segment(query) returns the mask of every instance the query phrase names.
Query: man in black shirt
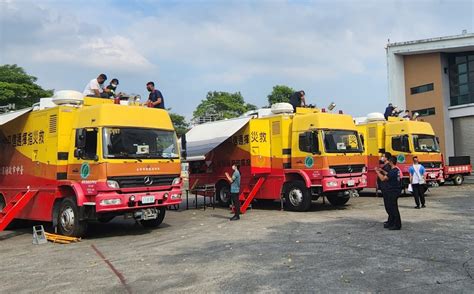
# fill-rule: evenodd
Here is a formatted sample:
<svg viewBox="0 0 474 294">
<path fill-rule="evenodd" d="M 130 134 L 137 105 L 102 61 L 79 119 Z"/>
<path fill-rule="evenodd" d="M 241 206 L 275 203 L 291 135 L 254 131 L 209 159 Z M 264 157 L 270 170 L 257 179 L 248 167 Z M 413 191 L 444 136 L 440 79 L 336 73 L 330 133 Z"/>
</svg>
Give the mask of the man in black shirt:
<svg viewBox="0 0 474 294">
<path fill-rule="evenodd" d="M 155 89 L 155 83 L 151 81 L 147 83 L 147 90 L 150 92 L 149 97 L 147 104 L 151 107 L 156 108 L 165 109 L 165 107 L 164 98 L 162 94 L 159 90 Z"/>
<path fill-rule="evenodd" d="M 296 107 L 306 106 L 305 97 L 305 92 L 302 90 L 299 91 L 295 92 L 291 95 L 290 99 L 290 103 L 293 107 L 295 113 L 296 111 Z"/>
<path fill-rule="evenodd" d="M 385 119 L 388 120 L 388 117 L 392 116 L 393 112 L 395 108 L 392 103 L 389 103 L 389 104 L 386 109 L 384 115 Z"/>
<path fill-rule="evenodd" d="M 389 212 L 389 218 L 393 221 L 388 224 L 388 230 L 400 230 L 402 225 L 401 223 L 401 219 L 398 207 L 398 199 L 401 193 L 401 174 L 400 170 L 396 165 L 397 161 L 396 157 L 392 156 L 389 160 L 389 162 L 391 169 L 386 175 L 383 174 L 380 168 L 375 169 L 380 180 L 387 183 L 386 189 L 387 199 L 387 204 Z"/>
<path fill-rule="evenodd" d="M 387 221 L 385 222 L 384 223 L 384 228 L 388 228 L 393 221 L 390 216 L 388 204 L 387 194 L 386 190 L 387 186 L 387 182 L 384 182 L 377 177 L 377 188 L 381 191 L 383 199 L 384 205 L 386 211 L 389 216 Z M 387 175 L 391 168 L 390 163 L 389 165 L 389 160 L 392 156 L 390 152 L 384 152 L 380 160 L 380 164 L 383 165 L 382 168 L 381 173 L 385 175 Z"/>
</svg>

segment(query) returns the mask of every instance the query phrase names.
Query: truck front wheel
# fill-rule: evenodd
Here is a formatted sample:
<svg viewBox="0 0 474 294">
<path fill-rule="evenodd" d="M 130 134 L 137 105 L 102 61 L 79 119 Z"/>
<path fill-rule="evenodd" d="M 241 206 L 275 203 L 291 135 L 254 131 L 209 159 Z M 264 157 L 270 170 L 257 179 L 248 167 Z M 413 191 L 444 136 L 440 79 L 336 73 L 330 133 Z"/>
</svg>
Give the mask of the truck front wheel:
<svg viewBox="0 0 474 294">
<path fill-rule="evenodd" d="M 346 204 L 349 200 L 350 198 L 349 194 L 345 195 L 345 193 L 341 191 L 340 192 L 332 193 L 327 195 L 326 197 L 331 204 L 331 205 L 336 206 L 342 206 Z"/>
<path fill-rule="evenodd" d="M 216 199 L 222 207 L 229 207 L 231 201 L 230 196 L 230 188 L 229 184 L 225 183 L 226 182 L 222 182 L 218 184 L 216 188 Z"/>
<path fill-rule="evenodd" d="M 311 196 L 308 189 L 305 184 L 301 181 L 296 181 L 288 183 L 286 186 L 284 194 L 285 198 L 285 205 L 288 210 L 295 211 L 306 211 L 310 209 L 311 205 Z"/>
<path fill-rule="evenodd" d="M 79 220 L 79 211 L 78 207 L 76 203 L 73 199 L 69 198 L 64 198 L 61 203 L 59 207 L 58 219 L 57 224 L 58 231 L 61 235 L 77 237 L 81 237 L 85 234 L 87 227 L 87 222 Z"/>
<path fill-rule="evenodd" d="M 458 174 L 454 176 L 452 180 L 453 180 L 454 185 L 458 186 L 463 184 L 464 180 L 464 179 L 463 175 L 459 174 Z"/>
<path fill-rule="evenodd" d="M 165 207 L 162 207 L 158 208 L 158 215 L 156 219 L 148 220 L 142 220 L 141 223 L 143 227 L 148 228 L 155 228 L 159 226 L 163 221 L 165 216 L 166 210 L 166 208 Z"/>
</svg>

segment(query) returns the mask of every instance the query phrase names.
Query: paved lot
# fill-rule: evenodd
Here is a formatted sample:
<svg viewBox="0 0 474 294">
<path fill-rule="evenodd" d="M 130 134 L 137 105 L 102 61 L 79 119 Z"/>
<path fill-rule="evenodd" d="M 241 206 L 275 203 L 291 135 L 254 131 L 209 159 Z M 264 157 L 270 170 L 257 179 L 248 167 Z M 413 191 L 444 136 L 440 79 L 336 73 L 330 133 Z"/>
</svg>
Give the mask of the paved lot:
<svg viewBox="0 0 474 294">
<path fill-rule="evenodd" d="M 149 232 L 131 221 L 115 220 L 108 224 L 96 224 L 92 226 L 88 238 L 77 244 L 67 245 L 31 245 L 31 230 L 26 228 L 0 232 L 0 293 L 35 292 L 155 293 L 162 292 L 390 292 L 474 293 L 474 186 L 467 185 L 462 187 L 446 186 L 432 190 L 427 200 L 427 209 L 413 210 L 414 202 L 411 197 L 402 197 L 400 204 L 403 226 L 402 231 L 389 231 L 382 228 L 382 222 L 386 218 L 381 199 L 369 193 L 351 200 L 345 208 L 336 209 L 319 201 L 314 203 L 310 213 L 280 212 L 276 203 L 251 210 L 238 222 L 228 222 L 229 212 L 223 209 L 191 210 L 168 213 L 161 228 Z"/>
</svg>

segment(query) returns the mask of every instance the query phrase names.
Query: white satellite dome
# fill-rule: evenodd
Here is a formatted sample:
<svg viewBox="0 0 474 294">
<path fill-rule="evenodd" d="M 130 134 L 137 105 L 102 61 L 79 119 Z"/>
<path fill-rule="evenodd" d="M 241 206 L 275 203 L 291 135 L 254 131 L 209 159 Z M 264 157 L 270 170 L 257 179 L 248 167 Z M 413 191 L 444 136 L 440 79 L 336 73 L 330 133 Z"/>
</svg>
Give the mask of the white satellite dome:
<svg viewBox="0 0 474 294">
<path fill-rule="evenodd" d="M 383 114 L 381 113 L 375 112 L 373 113 L 369 113 L 367 116 L 367 122 L 384 121 L 385 121 L 385 118 Z"/>
<path fill-rule="evenodd" d="M 55 93 L 52 98 L 52 102 L 56 104 L 57 105 L 62 105 L 67 104 L 78 105 L 83 103 L 84 99 L 83 100 L 84 95 L 80 92 L 72 90 L 62 90 L 55 92 Z"/>
<path fill-rule="evenodd" d="M 293 106 L 289 103 L 276 103 L 271 106 L 271 112 L 274 114 L 293 113 Z"/>
</svg>

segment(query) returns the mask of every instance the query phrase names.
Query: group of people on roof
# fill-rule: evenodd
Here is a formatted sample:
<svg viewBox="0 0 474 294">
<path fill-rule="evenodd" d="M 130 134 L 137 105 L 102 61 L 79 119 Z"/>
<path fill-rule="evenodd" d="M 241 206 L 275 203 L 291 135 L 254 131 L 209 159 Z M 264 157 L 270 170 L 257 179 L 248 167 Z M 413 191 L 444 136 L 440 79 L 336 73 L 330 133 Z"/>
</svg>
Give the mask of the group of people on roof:
<svg viewBox="0 0 474 294">
<path fill-rule="evenodd" d="M 117 88 L 119 84 L 119 80 L 117 78 L 113 78 L 108 85 L 104 87 L 105 82 L 107 79 L 107 75 L 102 73 L 98 77 L 91 80 L 89 82 L 86 86 L 82 94 L 87 97 L 95 97 L 108 99 L 112 99 L 119 98 L 125 96 L 125 94 L 121 92 L 117 92 Z M 162 94 L 159 90 L 155 88 L 155 84 L 152 80 L 146 84 L 147 91 L 149 92 L 149 96 L 145 106 L 156 108 L 165 109 L 164 98 Z"/>
</svg>

